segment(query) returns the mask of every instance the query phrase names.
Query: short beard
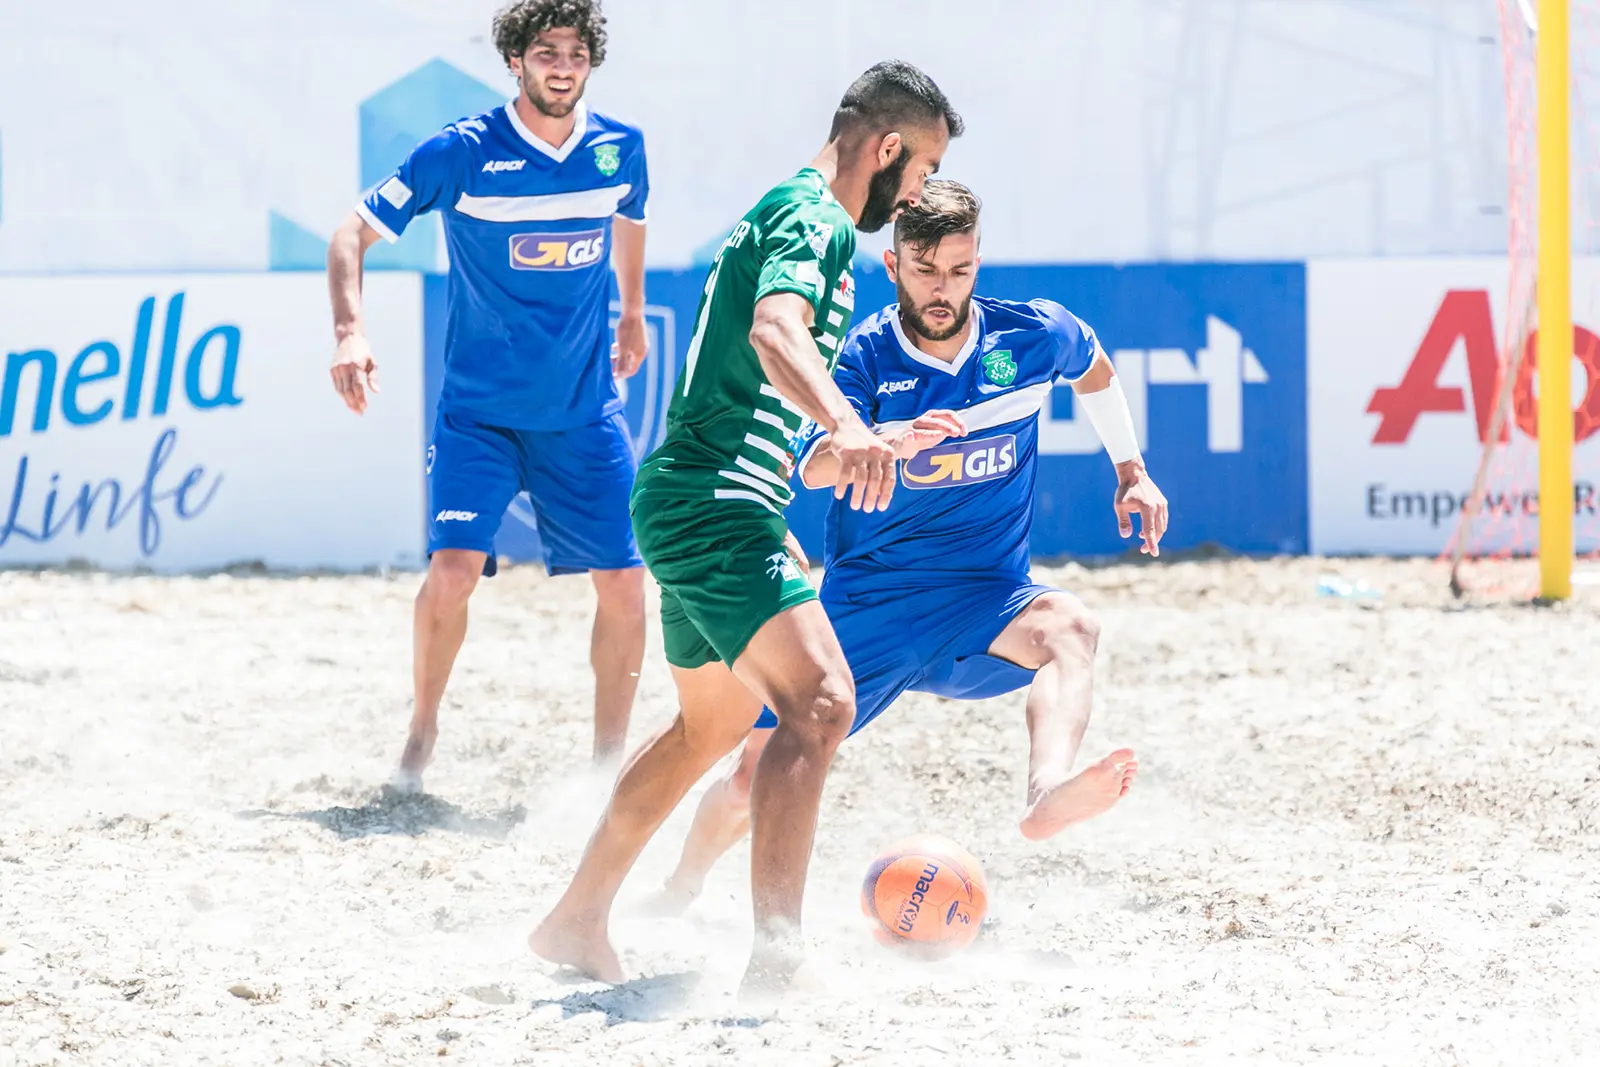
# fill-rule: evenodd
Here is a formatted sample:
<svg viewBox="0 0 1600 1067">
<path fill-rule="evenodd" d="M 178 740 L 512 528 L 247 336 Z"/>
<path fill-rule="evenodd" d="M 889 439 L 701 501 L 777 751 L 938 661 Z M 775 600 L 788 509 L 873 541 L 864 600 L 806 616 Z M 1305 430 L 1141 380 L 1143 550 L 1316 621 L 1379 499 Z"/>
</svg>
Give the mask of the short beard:
<svg viewBox="0 0 1600 1067">
<path fill-rule="evenodd" d="M 571 103 L 549 101 L 538 92 L 536 85 L 524 83 L 523 90 L 535 110 L 546 117 L 560 119 L 569 116 L 581 101 L 587 80 L 577 86 L 577 90 Z"/>
<path fill-rule="evenodd" d="M 896 200 L 910 159 L 910 153 L 903 145 L 899 157 L 870 179 L 867 197 L 857 229 L 865 233 L 876 233 L 892 222 L 895 212 L 910 205 L 905 200 Z"/>
<path fill-rule="evenodd" d="M 937 342 L 947 341 L 959 335 L 967 328 L 970 317 L 972 298 L 970 294 L 958 308 L 952 308 L 948 303 L 940 302 L 921 308 L 916 307 L 905 287 L 897 280 L 896 284 L 900 313 L 905 325 L 911 332 L 928 341 Z M 925 318 L 925 312 L 935 307 L 940 307 L 953 312 L 953 323 L 944 330 L 937 331 L 930 327 Z"/>
</svg>

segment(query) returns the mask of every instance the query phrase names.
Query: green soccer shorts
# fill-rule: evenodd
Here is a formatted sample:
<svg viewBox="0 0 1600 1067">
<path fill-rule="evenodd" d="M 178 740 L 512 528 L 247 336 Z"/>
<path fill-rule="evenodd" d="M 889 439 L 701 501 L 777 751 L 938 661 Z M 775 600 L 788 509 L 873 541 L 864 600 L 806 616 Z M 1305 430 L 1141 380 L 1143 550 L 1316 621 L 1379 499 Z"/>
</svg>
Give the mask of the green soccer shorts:
<svg viewBox="0 0 1600 1067">
<path fill-rule="evenodd" d="M 665 499 L 638 493 L 631 507 L 635 536 L 642 557 L 661 589 L 664 650 L 669 664 L 690 670 L 718 660 L 731 665 L 765 623 L 785 610 L 817 598 L 817 592 L 785 547 L 786 525 L 781 515 L 747 502 Z"/>
</svg>

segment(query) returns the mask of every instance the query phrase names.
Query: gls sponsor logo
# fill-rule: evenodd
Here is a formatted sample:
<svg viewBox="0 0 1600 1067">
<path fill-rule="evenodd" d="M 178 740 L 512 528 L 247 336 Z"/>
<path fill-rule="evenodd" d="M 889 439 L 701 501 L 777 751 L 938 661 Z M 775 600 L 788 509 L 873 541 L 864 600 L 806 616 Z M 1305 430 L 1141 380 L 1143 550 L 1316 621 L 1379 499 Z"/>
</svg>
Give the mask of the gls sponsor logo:
<svg viewBox="0 0 1600 1067">
<path fill-rule="evenodd" d="M 963 486 L 999 479 L 1009 474 L 1016 466 L 1016 437 L 1008 434 L 984 439 L 959 441 L 924 451 L 901 465 L 901 481 L 909 489 L 931 489 Z"/>
<path fill-rule="evenodd" d="M 604 231 L 597 229 L 578 233 L 558 234 L 543 234 L 533 233 L 512 235 L 509 240 L 510 264 L 513 269 L 539 271 L 564 271 L 589 267 L 601 261 L 604 251 Z"/>
<path fill-rule="evenodd" d="M 120 422 L 166 419 L 173 404 L 181 344 L 185 293 L 179 292 L 167 301 L 159 351 L 153 366 L 149 354 L 155 331 L 156 297 L 146 297 L 136 312 L 131 343 L 125 350 L 110 338 L 90 341 L 69 360 L 49 348 L 24 346 L 7 352 L 0 392 L 0 440 L 16 434 L 39 436 L 50 430 L 54 415 L 59 414 L 66 432 L 84 432 L 117 414 Z M 73 488 L 59 484 L 60 474 L 30 476 L 30 456 L 19 455 L 9 502 L 0 490 L 0 548 L 13 536 L 36 543 L 48 543 L 70 530 L 81 536 L 93 522 L 114 531 L 137 510 L 140 549 L 147 558 L 160 547 L 164 506 L 181 522 L 198 518 L 212 502 L 223 478 L 219 473 L 208 478 L 205 466 L 194 465 L 173 485 L 163 476 L 178 446 L 179 430 L 168 425 L 157 435 L 138 481 L 111 476 Z M 193 340 L 182 363 L 182 396 L 192 409 L 203 412 L 243 404 L 236 382 L 242 341 L 239 326 L 218 323 Z M 31 410 L 32 418 L 19 428 L 16 417 Z M 32 396 L 24 398 L 24 379 L 32 385 Z"/>
<path fill-rule="evenodd" d="M 519 160 L 495 160 L 486 162 L 482 169 L 482 173 L 492 173 L 513 172 L 523 170 L 527 160 L 517 159 Z"/>
<path fill-rule="evenodd" d="M 1118 349 L 1110 357 L 1125 393 L 1141 449 L 1149 446 L 1148 426 L 1149 390 L 1156 386 L 1203 386 L 1206 390 L 1207 449 L 1213 453 L 1236 453 L 1242 451 L 1245 386 L 1264 385 L 1271 380 L 1255 353 L 1244 345 L 1241 332 L 1213 314 L 1206 317 L 1206 345 L 1192 355 L 1179 348 Z M 1047 402 L 1041 412 L 1039 447 L 1041 454 L 1094 454 L 1104 447 L 1088 418 L 1075 411 L 1074 419 L 1055 419 Z"/>
<path fill-rule="evenodd" d="M 1453 290 L 1446 294 L 1399 384 L 1375 390 L 1365 411 L 1381 416 L 1371 443 L 1386 445 L 1405 445 L 1422 414 L 1458 414 L 1467 411 L 1462 388 L 1438 384 L 1449 357 L 1459 343 L 1464 348 L 1479 443 L 1486 443 L 1492 422 L 1499 368 L 1498 348 L 1488 291 L 1482 290 Z M 1574 414 L 1576 442 L 1580 442 L 1600 430 L 1600 338 L 1583 326 L 1574 326 L 1574 352 L 1587 373 L 1587 389 L 1574 391 L 1583 397 Z M 1529 438 L 1537 438 L 1537 404 L 1535 390 L 1539 335 L 1536 331 L 1529 337 L 1512 391 L 1512 421 Z M 1500 442 L 1510 441 L 1510 425 L 1500 426 Z"/>
</svg>

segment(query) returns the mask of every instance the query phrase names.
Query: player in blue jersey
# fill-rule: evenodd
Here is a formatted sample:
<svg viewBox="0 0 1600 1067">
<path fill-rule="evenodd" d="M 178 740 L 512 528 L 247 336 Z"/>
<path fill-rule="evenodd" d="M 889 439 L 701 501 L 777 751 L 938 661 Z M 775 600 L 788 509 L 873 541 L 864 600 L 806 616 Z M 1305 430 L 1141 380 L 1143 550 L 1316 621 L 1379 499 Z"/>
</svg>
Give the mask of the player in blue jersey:
<svg viewBox="0 0 1600 1067">
<path fill-rule="evenodd" d="M 1027 803 L 1020 830 L 1028 839 L 1040 840 L 1109 809 L 1130 788 L 1138 768 L 1133 750 L 1120 749 L 1072 774 L 1089 717 L 1098 626 L 1090 610 L 1071 593 L 1034 583 L 1029 575 L 1039 413 L 1058 381 L 1069 383 L 1105 444 L 1120 479 L 1113 507 L 1123 536 L 1130 536 L 1138 514 L 1143 551 L 1156 555 L 1167 523 L 1167 502 L 1145 471 L 1126 399 L 1093 330 L 1062 306 L 1046 299 L 1022 303 L 973 296 L 979 260 L 979 202 L 956 182 L 930 181 L 917 205 L 900 213 L 886 261 L 900 300 L 852 330 L 834 378 L 859 415 L 898 451 L 900 485 L 886 511 L 854 511 L 835 499 L 826 516 L 822 600 L 856 680 L 857 714 L 850 732 L 861 729 L 908 689 L 958 699 L 984 699 L 1030 686 L 1025 711 L 1030 738 Z M 656 903 L 662 911 L 679 911 L 698 894 L 711 865 L 748 830 L 750 781 L 775 719 L 753 702 L 748 713 L 757 725 L 731 771 L 705 793 L 679 864 Z M 826 435 L 815 431 L 800 446 L 799 477 L 809 487 L 831 486 L 838 463 Z"/>
<path fill-rule="evenodd" d="M 437 710 L 467 627 L 467 602 L 480 577 L 495 574 L 494 537 L 509 503 L 520 490 L 530 495 L 549 573 L 590 573 L 598 594 L 590 658 L 595 674 L 595 758 L 602 762 L 621 753 L 646 641 L 642 569 L 627 505 L 637 462 L 614 379 L 632 376 L 645 357 L 644 250 L 648 180 L 643 137 L 637 128 L 588 108 L 582 100 L 590 72 L 604 60 L 606 36 L 599 0 L 520 0 L 500 10 L 493 22 L 494 41 L 519 85 L 516 98 L 501 108 L 454 123 L 417 147 L 392 175 L 370 191 L 329 245 L 328 266 L 338 346 L 331 371 L 335 386 L 353 412 L 362 413 L 377 385 L 377 365 L 363 329 L 360 287 L 363 254 L 380 238 L 394 242 L 416 216 L 435 209 L 442 215 L 449 255 L 446 369 L 427 459 L 430 564 L 415 605 L 414 712 L 396 783 L 417 791 L 437 737 Z M 609 333 L 609 261 L 616 269 L 621 308 L 614 347 Z"/>
</svg>

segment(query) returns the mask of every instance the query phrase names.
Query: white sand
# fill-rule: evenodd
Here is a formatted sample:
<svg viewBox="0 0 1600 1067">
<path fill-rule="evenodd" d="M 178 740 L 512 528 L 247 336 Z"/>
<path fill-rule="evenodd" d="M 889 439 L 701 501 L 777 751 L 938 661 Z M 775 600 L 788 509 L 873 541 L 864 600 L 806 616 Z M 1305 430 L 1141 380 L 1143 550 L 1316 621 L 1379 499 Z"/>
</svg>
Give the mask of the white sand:
<svg viewBox="0 0 1600 1067">
<path fill-rule="evenodd" d="M 1051 572 L 1100 610 L 1105 626 L 1089 757 L 1126 742 L 1140 752 L 1136 790 L 1109 816 L 1039 847 L 1018 835 L 1025 743 L 1021 694 L 976 705 L 910 696 L 842 750 L 829 785 L 808 896 L 808 928 L 830 988 L 761 1019 L 739 1013 L 731 998 L 748 947 L 747 849 L 731 855 L 686 920 L 621 919 L 616 934 L 635 982 L 618 990 L 563 978 L 526 954 L 522 937 L 568 878 L 606 787 L 575 776 L 588 750 L 587 583 L 515 569 L 485 584 L 446 708 L 428 798 L 379 802 L 408 718 L 410 602 L 417 578 L 148 578 L 0 573 L 0 1064 L 388 1064 L 446 1057 L 474 1064 L 785 1064 L 1063 1063 L 1349 1062 L 1407 1064 L 1596 1062 L 1600 1014 L 1600 589 L 1564 609 L 1452 608 L 1430 563 L 1197 562 Z M 877 846 L 914 829 L 951 833 L 984 860 L 995 898 L 986 934 L 969 953 L 940 965 L 905 963 L 870 943 L 856 906 L 857 880 Z M 1378 611 L 1313 596 L 1319 569 L 1367 577 L 1389 594 Z M 654 633 L 633 739 L 665 721 L 673 701 Z M 647 854 L 623 901 L 636 901 L 657 885 L 687 827 L 687 804 Z"/>
</svg>

